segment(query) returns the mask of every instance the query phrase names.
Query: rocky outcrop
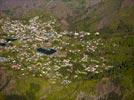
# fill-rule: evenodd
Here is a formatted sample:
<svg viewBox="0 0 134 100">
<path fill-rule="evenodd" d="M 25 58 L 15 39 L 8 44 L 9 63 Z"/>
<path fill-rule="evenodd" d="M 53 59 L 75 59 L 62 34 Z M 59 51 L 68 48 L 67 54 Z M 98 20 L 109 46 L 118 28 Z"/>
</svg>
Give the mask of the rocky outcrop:
<svg viewBox="0 0 134 100">
<path fill-rule="evenodd" d="M 5 72 L 4 67 L 3 69 L 0 65 L 0 92 L 4 90 L 9 83 L 10 81 L 9 75 Z"/>
<path fill-rule="evenodd" d="M 21 8 L 22 10 L 26 9 L 24 10 L 28 9 L 26 10 L 33 9 L 37 8 L 35 9 L 39 8 L 39 7 L 44 5 L 45 3 L 46 5 L 46 0 L 1 0 L 1 4 L 0 5 L 2 10 L 13 9 Z"/>
<path fill-rule="evenodd" d="M 72 16 L 73 15 L 73 11 L 63 2 L 60 0 L 56 0 L 52 2 L 47 5 L 48 10 L 52 11 L 54 15 L 58 17 L 60 19 L 65 19 L 69 16 Z"/>
<path fill-rule="evenodd" d="M 97 100 L 121 100 L 122 93 L 121 90 L 121 86 L 120 85 L 113 82 L 108 78 L 104 78 L 98 83 L 97 90 L 98 95 Z M 111 99 L 112 98 L 114 99 Z"/>
<path fill-rule="evenodd" d="M 132 7 L 134 5 L 134 1 L 132 0 L 124 0 L 121 6 L 121 8 L 130 7 Z"/>
<path fill-rule="evenodd" d="M 76 100 L 121 100 L 122 96 L 121 86 L 120 85 L 113 82 L 108 78 L 103 78 L 98 84 L 96 90 L 96 95 L 95 96 L 89 95 L 89 94 L 84 92 L 80 92 L 76 98 Z"/>
</svg>

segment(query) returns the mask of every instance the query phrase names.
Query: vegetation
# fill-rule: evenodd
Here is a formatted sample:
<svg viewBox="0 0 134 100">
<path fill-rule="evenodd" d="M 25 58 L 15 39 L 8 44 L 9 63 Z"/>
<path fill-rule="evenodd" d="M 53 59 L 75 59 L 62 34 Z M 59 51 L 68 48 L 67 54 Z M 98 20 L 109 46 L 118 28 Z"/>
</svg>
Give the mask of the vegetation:
<svg viewBox="0 0 134 100">
<path fill-rule="evenodd" d="M 53 16 L 50 12 L 46 12 L 42 15 L 43 11 L 31 11 L 28 15 L 17 18 L 14 17 L 0 18 L 0 33 L 2 33 L 0 36 L 0 100 L 133 100 L 134 96 L 134 74 L 134 36 L 133 7 L 119 9 L 117 12 L 112 13 L 109 24 L 101 29 L 98 28 L 98 25 L 102 19 L 98 10 L 92 11 L 93 15 L 87 17 L 81 20 L 74 22 L 70 29 L 74 31 L 64 31 L 60 28 L 60 24 L 58 19 Z M 109 10 L 106 10 L 107 14 L 117 8 L 120 2 L 116 4 L 111 1 L 109 2 L 102 2 L 100 6 L 100 12 L 103 11 L 103 7 L 109 6 Z M 48 49 L 52 48 L 58 51 L 52 55 L 47 55 L 36 52 L 37 48 L 46 48 Z M 77 9 L 83 8 L 84 2 L 84 0 L 80 0 L 83 5 L 77 7 Z M 7 10 L 5 14 L 9 15 L 13 13 Z M 63 0 L 68 3 L 72 0 Z M 96 32 L 97 28 L 99 32 Z M 4 43 L 4 46 L 1 44 Z"/>
</svg>

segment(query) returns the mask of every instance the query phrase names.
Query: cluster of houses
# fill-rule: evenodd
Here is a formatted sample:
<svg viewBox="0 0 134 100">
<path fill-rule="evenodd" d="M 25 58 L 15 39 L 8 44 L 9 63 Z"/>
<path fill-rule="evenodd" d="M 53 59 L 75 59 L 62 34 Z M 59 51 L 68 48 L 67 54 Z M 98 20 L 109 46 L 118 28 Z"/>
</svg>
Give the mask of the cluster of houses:
<svg viewBox="0 0 134 100">
<path fill-rule="evenodd" d="M 21 75 L 24 76 L 28 74 L 32 74 L 34 76 L 45 77 L 51 81 L 53 83 L 54 83 L 58 80 L 62 80 L 61 84 L 67 84 L 71 83 L 71 81 L 70 77 L 73 77 L 73 79 L 78 79 L 82 75 L 88 75 L 89 72 L 97 74 L 108 68 L 113 68 L 111 67 L 106 67 L 109 65 L 107 65 L 102 61 L 100 56 L 95 57 L 100 60 L 97 60 L 88 54 L 84 53 L 86 52 L 90 53 L 94 53 L 98 51 L 98 47 L 103 45 L 103 41 L 99 38 L 92 39 L 88 40 L 84 40 L 85 37 L 90 38 L 90 36 L 99 37 L 100 33 L 98 32 L 94 33 L 84 32 L 70 32 L 66 31 L 57 33 L 54 27 L 56 23 L 55 19 L 54 19 L 50 21 L 44 22 L 40 20 L 39 16 L 35 16 L 37 17 L 32 18 L 26 23 L 24 25 L 24 22 L 19 20 L 4 19 L 2 29 L 4 34 L 7 34 L 8 37 L 13 37 L 7 40 L 4 38 L 0 40 L 0 54 L 2 54 L 1 51 L 3 48 L 5 52 L 9 52 L 6 57 L 0 56 L 0 62 L 8 61 L 11 65 L 11 69 L 18 70 L 22 71 Z M 7 44 L 13 44 L 7 47 Z M 1 44 L 4 43 L 6 44 Z"/>
</svg>

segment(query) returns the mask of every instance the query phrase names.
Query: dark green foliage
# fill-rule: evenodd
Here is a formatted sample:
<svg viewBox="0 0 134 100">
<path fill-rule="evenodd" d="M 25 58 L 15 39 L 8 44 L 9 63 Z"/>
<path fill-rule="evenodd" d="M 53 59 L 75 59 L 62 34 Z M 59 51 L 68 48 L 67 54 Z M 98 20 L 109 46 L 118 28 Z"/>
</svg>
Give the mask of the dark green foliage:
<svg viewBox="0 0 134 100">
<path fill-rule="evenodd" d="M 27 100 L 36 100 L 36 96 L 35 95 L 40 89 L 40 85 L 38 84 L 32 83 L 31 82 L 30 87 L 28 91 L 26 91 L 26 96 Z"/>
<path fill-rule="evenodd" d="M 31 99 L 26 99 L 26 97 L 22 95 L 8 95 L 10 96 L 5 96 L 4 100 L 29 100 Z"/>
<path fill-rule="evenodd" d="M 8 16 L 12 16 L 13 14 L 13 12 L 9 9 L 7 10 L 3 10 L 4 13 Z"/>
</svg>

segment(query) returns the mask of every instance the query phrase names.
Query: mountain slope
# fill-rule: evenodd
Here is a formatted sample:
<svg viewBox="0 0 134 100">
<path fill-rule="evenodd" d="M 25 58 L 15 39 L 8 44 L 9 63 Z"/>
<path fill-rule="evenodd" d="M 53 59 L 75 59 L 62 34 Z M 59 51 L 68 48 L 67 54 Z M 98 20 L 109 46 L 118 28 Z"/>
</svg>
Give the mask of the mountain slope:
<svg viewBox="0 0 134 100">
<path fill-rule="evenodd" d="M 110 0 L 106 0 L 104 1 L 98 2 L 97 4 L 93 5 L 89 5 L 89 6 L 82 15 L 77 17 L 77 20 L 74 21 L 75 26 L 76 30 L 80 30 L 93 31 L 100 30 L 106 28 L 108 29 L 109 27 L 111 30 L 115 30 L 120 27 L 120 24 L 125 24 L 125 26 L 130 27 L 130 26 L 132 27 L 133 25 L 131 21 L 133 21 L 132 16 L 134 15 L 133 13 L 134 9 L 133 11 L 133 6 L 134 2 L 131 0 L 117 0 L 119 1 L 115 0 L 109 1 Z M 128 24 L 128 20 L 130 21 Z M 131 3 L 131 5 L 128 4 Z"/>
<path fill-rule="evenodd" d="M 132 0 L 37 0 L 1 0 L 0 6 L 1 12 L 7 15 L 18 17 L 22 16 L 23 15 L 31 14 L 32 16 L 31 12 L 35 12 L 35 15 L 39 13 L 39 12 L 45 14 L 46 10 L 48 12 L 50 12 L 59 19 L 59 20 L 62 24 L 63 29 L 67 29 L 71 28 L 73 30 L 77 30 L 94 31 L 107 29 L 110 30 L 120 30 L 120 27 L 122 30 L 122 27 L 126 27 L 128 28 L 124 30 L 131 31 L 132 33 L 133 25 L 133 19 L 132 19 L 134 15 L 133 14 L 134 9 L 133 4 L 134 6 L 134 1 Z"/>
</svg>

